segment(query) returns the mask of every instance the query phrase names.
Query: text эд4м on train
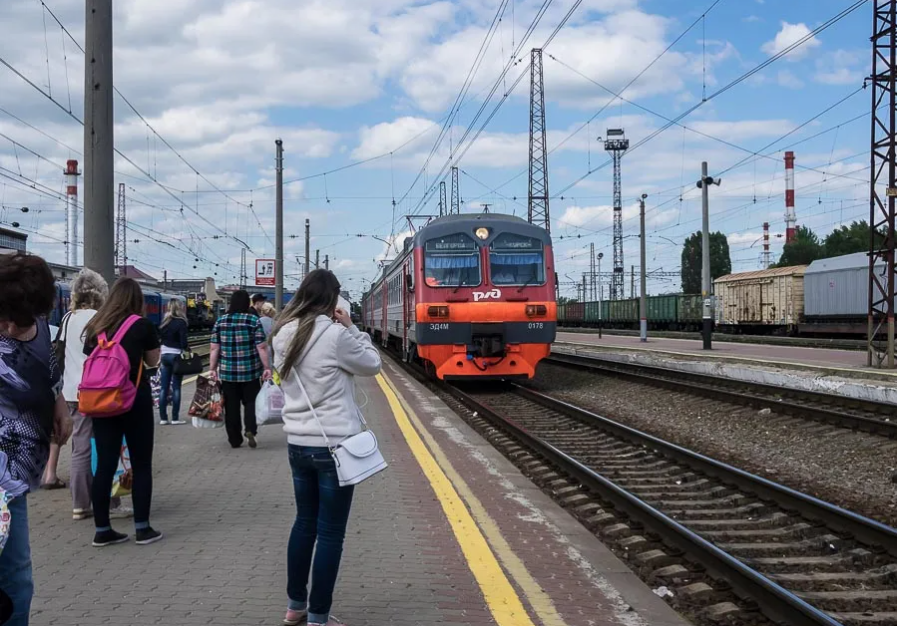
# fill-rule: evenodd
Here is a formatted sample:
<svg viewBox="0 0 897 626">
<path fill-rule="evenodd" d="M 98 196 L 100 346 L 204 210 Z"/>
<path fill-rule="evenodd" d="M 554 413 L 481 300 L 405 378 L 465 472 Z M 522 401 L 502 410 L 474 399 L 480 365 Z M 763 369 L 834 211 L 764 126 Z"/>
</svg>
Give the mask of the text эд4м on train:
<svg viewBox="0 0 897 626">
<path fill-rule="evenodd" d="M 498 214 L 450 215 L 436 219 L 406 240 L 401 254 L 387 266 L 362 299 L 362 326 L 384 345 L 400 349 L 407 360 L 418 358 L 439 378 L 519 377 L 533 378 L 537 363 L 549 354 L 556 334 L 557 312 L 555 295 L 556 279 L 550 236 L 544 229 L 513 216 Z"/>
</svg>

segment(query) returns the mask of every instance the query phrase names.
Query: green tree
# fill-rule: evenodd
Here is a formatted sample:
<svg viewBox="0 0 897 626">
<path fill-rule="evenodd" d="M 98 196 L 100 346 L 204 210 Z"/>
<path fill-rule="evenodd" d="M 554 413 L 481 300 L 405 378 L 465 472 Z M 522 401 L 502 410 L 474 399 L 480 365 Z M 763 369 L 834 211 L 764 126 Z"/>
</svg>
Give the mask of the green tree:
<svg viewBox="0 0 897 626">
<path fill-rule="evenodd" d="M 697 232 L 687 237 L 684 243 L 681 260 L 681 274 L 682 292 L 692 294 L 702 293 L 702 232 Z M 727 237 L 722 232 L 712 232 L 710 236 L 710 262 L 711 280 L 731 273 L 731 262 Z"/>
<path fill-rule="evenodd" d="M 827 235 L 823 242 L 825 256 L 830 257 L 844 255 L 859 252 L 869 252 L 871 229 L 867 222 L 863 221 L 853 222 L 848 226 L 841 226 Z"/>
<path fill-rule="evenodd" d="M 816 234 L 806 226 L 799 226 L 796 230 L 794 240 L 790 243 L 786 243 L 779 261 L 772 267 L 786 267 L 798 265 L 806 265 L 819 258 L 824 258 L 825 254 L 824 248 Z"/>
<path fill-rule="evenodd" d="M 559 296 L 557 299 L 557 305 L 572 304 L 579 302 L 578 298 L 570 298 L 563 296 Z"/>
</svg>

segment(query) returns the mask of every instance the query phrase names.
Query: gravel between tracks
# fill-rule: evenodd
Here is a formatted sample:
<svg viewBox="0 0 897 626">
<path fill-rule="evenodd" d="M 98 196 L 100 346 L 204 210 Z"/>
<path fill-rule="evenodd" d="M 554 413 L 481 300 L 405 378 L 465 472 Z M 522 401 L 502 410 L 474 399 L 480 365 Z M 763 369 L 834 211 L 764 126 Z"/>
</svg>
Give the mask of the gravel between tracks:
<svg viewBox="0 0 897 626">
<path fill-rule="evenodd" d="M 897 485 L 890 479 L 897 469 L 897 442 L 881 437 L 775 414 L 764 414 L 756 410 L 622 380 L 542 363 L 530 387 L 625 424 L 891 525 L 897 525 Z"/>
</svg>

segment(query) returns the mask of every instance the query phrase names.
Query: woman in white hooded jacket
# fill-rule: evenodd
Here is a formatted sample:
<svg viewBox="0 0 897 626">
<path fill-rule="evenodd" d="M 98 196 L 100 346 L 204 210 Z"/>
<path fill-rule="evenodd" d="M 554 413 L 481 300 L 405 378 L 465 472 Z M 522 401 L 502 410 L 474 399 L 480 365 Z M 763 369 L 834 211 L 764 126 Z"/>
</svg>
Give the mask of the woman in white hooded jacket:
<svg viewBox="0 0 897 626">
<path fill-rule="evenodd" d="M 289 444 L 289 455 L 297 507 L 297 514 L 288 543 L 288 608 L 283 624 L 293 626 L 306 619 L 310 626 L 342 624 L 330 615 L 334 587 L 338 572 L 353 493 L 353 486 L 340 487 L 335 465 L 326 445 L 324 434 L 333 443 L 362 431 L 360 411 L 355 401 L 354 376 L 375 376 L 380 371 L 381 360 L 368 335 L 358 330 L 351 322 L 348 311 L 337 308 L 340 284 L 330 270 L 314 270 L 308 274 L 289 304 L 277 320 L 271 336 L 275 367 L 280 374 L 284 400 L 283 418 Z M 315 410 L 317 421 L 309 408 L 309 399 Z M 298 379 L 302 381 L 308 397 L 301 390 Z M 312 586 L 309 594 L 308 582 L 311 571 Z"/>
</svg>

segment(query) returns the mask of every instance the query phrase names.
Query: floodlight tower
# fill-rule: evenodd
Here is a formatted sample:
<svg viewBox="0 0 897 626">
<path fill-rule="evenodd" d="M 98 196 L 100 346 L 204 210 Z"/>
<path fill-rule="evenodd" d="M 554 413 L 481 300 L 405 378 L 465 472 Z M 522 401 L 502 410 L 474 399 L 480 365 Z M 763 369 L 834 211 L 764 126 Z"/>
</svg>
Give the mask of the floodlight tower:
<svg viewBox="0 0 897 626">
<path fill-rule="evenodd" d="M 611 301 L 624 298 L 624 269 L 622 225 L 622 206 L 621 161 L 624 154 L 629 148 L 629 140 L 625 138 L 624 129 L 608 129 L 606 138 L 604 142 L 605 150 L 611 153 L 613 160 L 613 175 L 614 179 L 613 202 L 613 273 L 610 294 Z"/>
</svg>

